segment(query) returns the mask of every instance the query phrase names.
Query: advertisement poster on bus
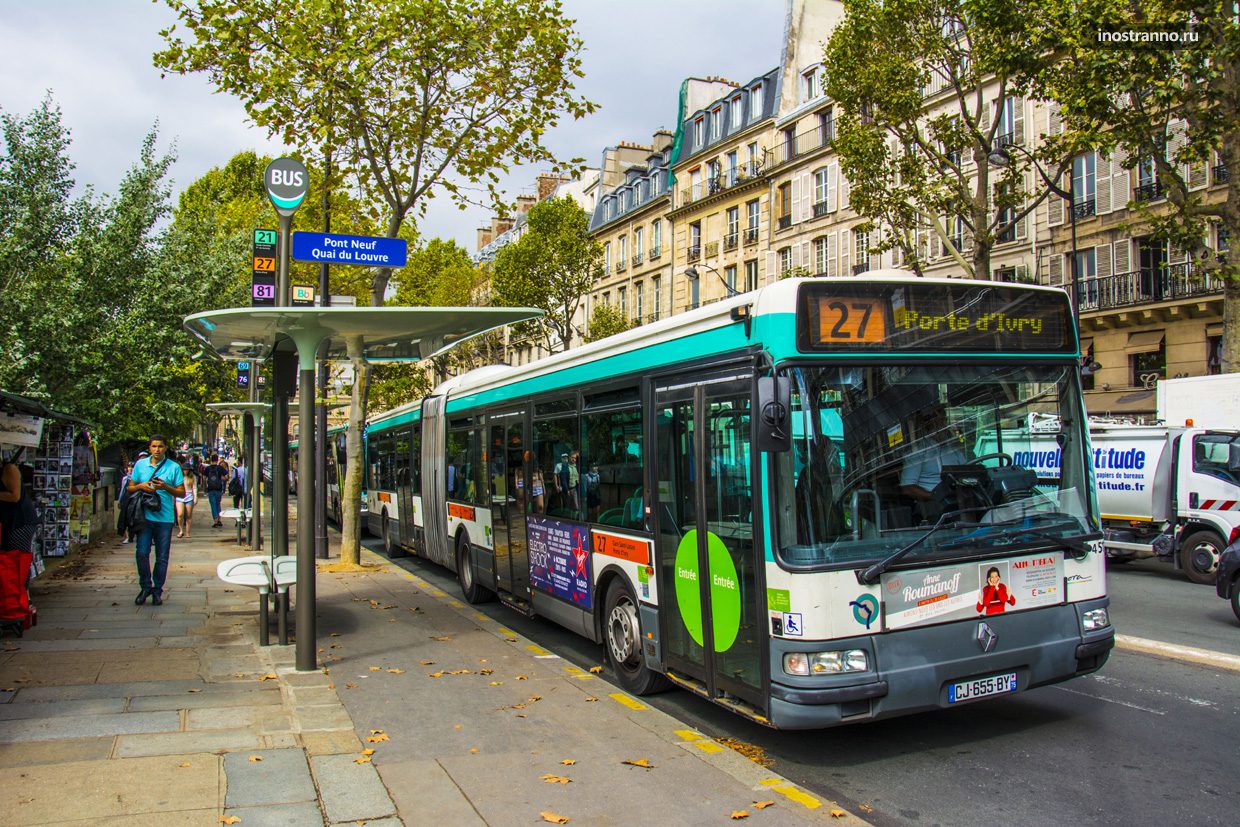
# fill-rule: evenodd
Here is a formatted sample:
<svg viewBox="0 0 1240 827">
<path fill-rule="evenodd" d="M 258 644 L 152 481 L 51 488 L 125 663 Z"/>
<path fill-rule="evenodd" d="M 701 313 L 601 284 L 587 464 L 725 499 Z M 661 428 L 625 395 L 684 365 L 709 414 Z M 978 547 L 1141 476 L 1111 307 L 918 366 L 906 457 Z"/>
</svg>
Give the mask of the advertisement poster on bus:
<svg viewBox="0 0 1240 827">
<path fill-rule="evenodd" d="M 585 609 L 592 608 L 592 576 L 590 535 L 587 528 L 577 524 L 550 518 L 531 515 L 527 518 L 528 545 L 531 587 L 559 597 Z"/>
<path fill-rule="evenodd" d="M 966 563 L 929 569 L 898 572 L 882 577 L 885 629 L 899 629 L 1025 610 L 1062 603 L 1064 599 L 1064 566 L 1062 553 L 1054 552 L 996 561 Z"/>
</svg>

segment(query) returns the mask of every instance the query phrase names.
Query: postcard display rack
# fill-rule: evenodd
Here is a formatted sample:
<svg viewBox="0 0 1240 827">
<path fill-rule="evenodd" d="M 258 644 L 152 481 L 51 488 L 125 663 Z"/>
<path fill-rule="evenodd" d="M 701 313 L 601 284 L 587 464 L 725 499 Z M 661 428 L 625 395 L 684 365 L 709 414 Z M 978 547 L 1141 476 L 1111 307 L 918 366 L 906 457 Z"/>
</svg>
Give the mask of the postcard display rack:
<svg viewBox="0 0 1240 827">
<path fill-rule="evenodd" d="M 41 523 L 34 547 L 34 574 L 41 573 L 44 557 L 60 557 L 67 554 L 70 544 L 86 543 L 89 537 L 91 493 L 88 479 L 85 485 L 75 485 L 80 474 L 75 472 L 75 428 L 71 425 L 57 425 L 47 424 L 44 428 L 41 442 L 33 460 L 35 500 Z"/>
</svg>

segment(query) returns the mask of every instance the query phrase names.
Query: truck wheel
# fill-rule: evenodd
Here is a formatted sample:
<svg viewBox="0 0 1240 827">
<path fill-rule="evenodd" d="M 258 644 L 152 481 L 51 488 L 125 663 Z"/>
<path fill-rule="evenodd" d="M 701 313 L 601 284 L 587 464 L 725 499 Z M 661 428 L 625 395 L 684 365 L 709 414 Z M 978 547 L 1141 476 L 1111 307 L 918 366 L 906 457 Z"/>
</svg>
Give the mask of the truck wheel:
<svg viewBox="0 0 1240 827">
<path fill-rule="evenodd" d="M 1180 564 L 1187 578 L 1195 583 L 1208 585 L 1215 583 L 1222 546 L 1220 538 L 1213 531 L 1201 530 L 1190 535 L 1181 545 Z"/>
<path fill-rule="evenodd" d="M 470 543 L 466 534 L 463 532 L 458 535 L 456 556 L 458 580 L 460 584 L 464 598 L 469 604 L 479 604 L 488 602 L 495 597 L 494 593 L 477 582 L 472 564 L 472 551 Z"/>
<path fill-rule="evenodd" d="M 1240 580 L 1232 582 L 1229 602 L 1233 612 L 1237 619 L 1240 620 Z"/>
<path fill-rule="evenodd" d="M 637 605 L 631 590 L 623 580 L 619 578 L 613 581 L 607 593 L 604 617 L 604 636 L 608 658 L 622 687 L 633 694 L 641 696 L 655 693 L 669 688 L 670 684 L 664 676 L 647 668 L 642 654 L 641 633 Z"/>
</svg>

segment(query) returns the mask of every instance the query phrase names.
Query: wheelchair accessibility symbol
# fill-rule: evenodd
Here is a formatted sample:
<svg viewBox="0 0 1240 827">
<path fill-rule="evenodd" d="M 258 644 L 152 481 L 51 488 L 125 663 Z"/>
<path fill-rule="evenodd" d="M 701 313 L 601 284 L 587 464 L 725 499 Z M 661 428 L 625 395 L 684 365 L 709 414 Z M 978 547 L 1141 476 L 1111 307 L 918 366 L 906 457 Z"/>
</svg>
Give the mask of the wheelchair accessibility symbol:
<svg viewBox="0 0 1240 827">
<path fill-rule="evenodd" d="M 849 604 L 852 608 L 854 619 L 868 630 L 877 617 L 879 605 L 877 600 L 873 595 L 865 594 L 860 596 Z"/>
</svg>

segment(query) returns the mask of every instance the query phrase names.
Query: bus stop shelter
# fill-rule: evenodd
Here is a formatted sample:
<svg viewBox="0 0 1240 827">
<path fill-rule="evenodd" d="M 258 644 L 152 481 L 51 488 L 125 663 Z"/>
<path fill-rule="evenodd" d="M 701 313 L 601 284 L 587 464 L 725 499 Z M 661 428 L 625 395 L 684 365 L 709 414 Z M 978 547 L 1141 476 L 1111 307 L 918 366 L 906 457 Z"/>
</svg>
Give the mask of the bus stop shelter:
<svg viewBox="0 0 1240 827">
<path fill-rule="evenodd" d="M 312 422 L 314 417 L 316 359 L 359 359 L 372 363 L 411 362 L 436 356 L 467 340 L 494 329 L 541 316 L 543 311 L 531 308 L 427 307 L 291 307 L 223 309 L 192 314 L 184 319 L 184 328 L 221 359 L 267 359 L 290 341 L 296 348 L 301 422 Z M 303 671 L 317 669 L 315 614 L 316 590 L 313 538 L 316 504 L 312 496 L 299 498 L 297 547 L 296 668 Z M 316 444 L 313 429 L 302 428 L 298 446 L 298 492 L 313 492 Z M 278 456 L 287 450 L 287 421 L 275 405 L 274 431 L 281 435 L 273 441 Z M 273 507 L 273 524 L 287 518 L 287 509 Z M 276 475 L 283 474 L 287 464 L 272 462 Z M 287 530 L 273 525 L 273 537 L 287 536 Z M 272 383 L 279 399 L 280 376 Z"/>
</svg>

